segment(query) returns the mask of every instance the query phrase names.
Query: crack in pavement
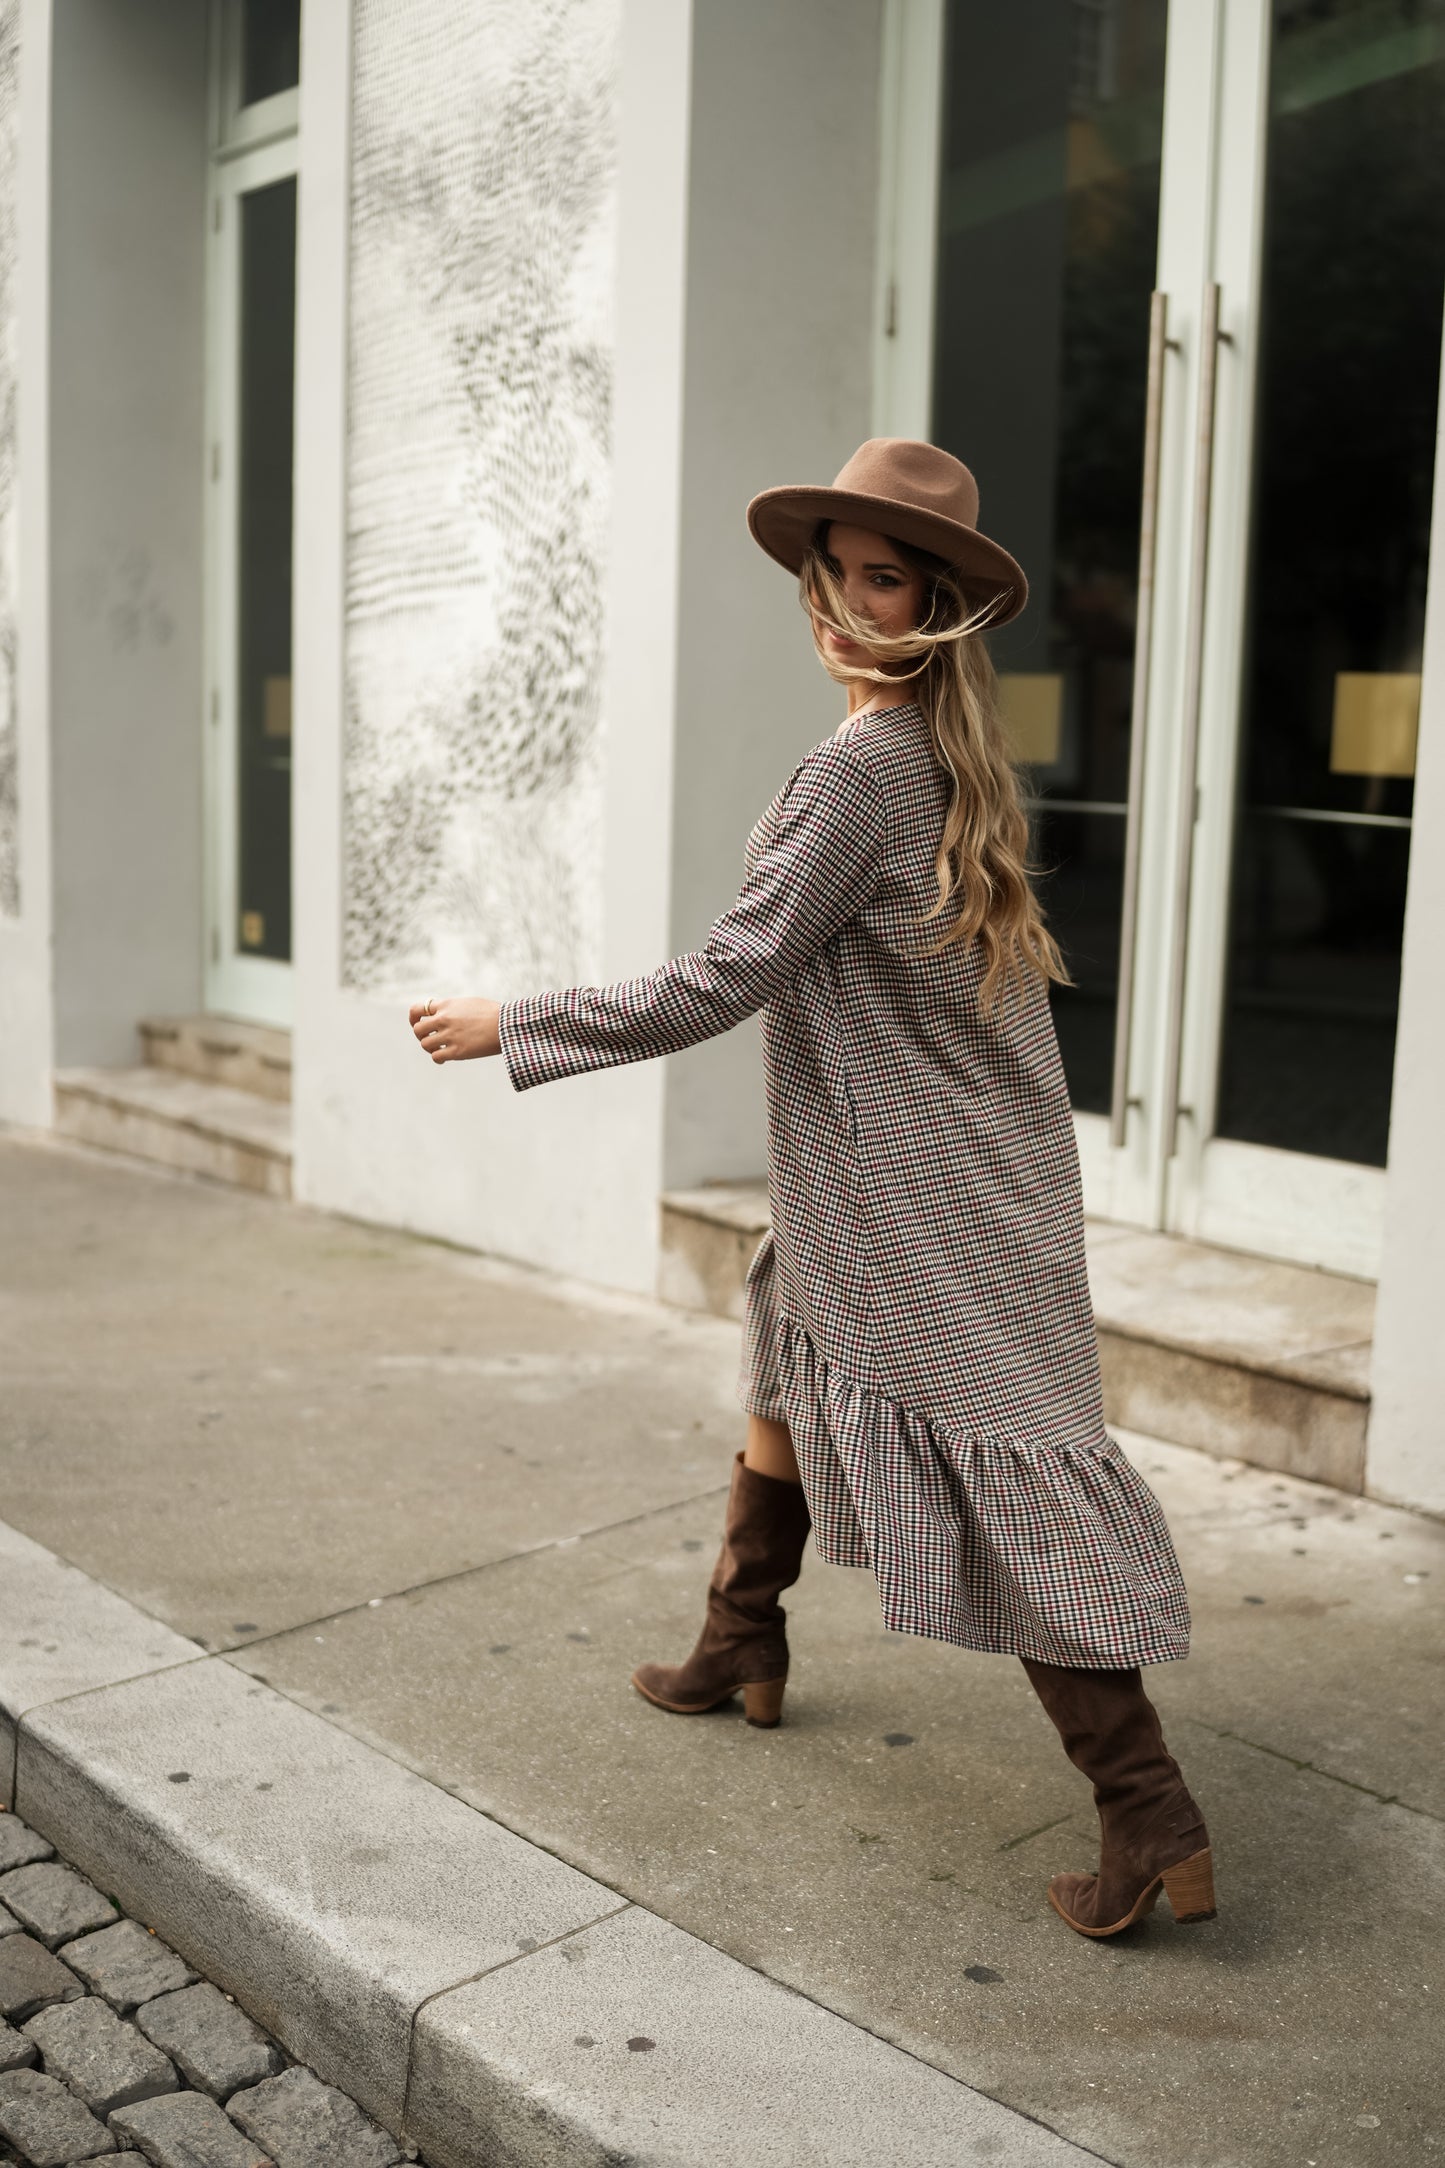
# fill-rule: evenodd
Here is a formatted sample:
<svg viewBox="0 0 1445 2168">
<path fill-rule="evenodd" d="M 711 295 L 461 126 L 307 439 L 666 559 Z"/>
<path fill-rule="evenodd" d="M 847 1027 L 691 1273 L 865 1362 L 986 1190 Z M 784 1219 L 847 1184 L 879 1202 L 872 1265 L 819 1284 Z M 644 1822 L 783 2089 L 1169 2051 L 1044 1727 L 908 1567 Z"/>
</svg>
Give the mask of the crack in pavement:
<svg viewBox="0 0 1445 2168">
<path fill-rule="evenodd" d="M 1073 1819 L 1073 1814 L 1065 1814 L 1006 1841 L 997 1848 L 1003 1853 L 1015 1849 L 1041 1834 L 1061 1826 Z"/>
<path fill-rule="evenodd" d="M 1415 1805 L 1396 1794 L 1384 1794 L 1367 1785 L 1324 1767 L 1313 1761 L 1296 1757 L 1262 1742 L 1252 1740 L 1237 1732 L 1212 1725 L 1199 1718 L 1185 1716 L 1178 1721 L 1193 1724 L 1220 1740 L 1239 1744 L 1285 1763 L 1297 1772 L 1318 1774 L 1325 1780 L 1358 1792 L 1383 1805 L 1393 1805 L 1406 1812 L 1437 1823 L 1445 1822 L 1445 1816 L 1431 1809 Z"/>
</svg>

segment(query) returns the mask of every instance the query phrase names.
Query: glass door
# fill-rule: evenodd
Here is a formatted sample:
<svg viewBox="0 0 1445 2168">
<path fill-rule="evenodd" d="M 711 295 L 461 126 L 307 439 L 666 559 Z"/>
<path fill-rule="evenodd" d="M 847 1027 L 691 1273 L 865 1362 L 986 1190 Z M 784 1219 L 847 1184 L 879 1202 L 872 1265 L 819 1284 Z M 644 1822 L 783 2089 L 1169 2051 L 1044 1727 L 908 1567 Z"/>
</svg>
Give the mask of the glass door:
<svg viewBox="0 0 1445 2168">
<path fill-rule="evenodd" d="M 214 14 L 209 356 L 210 516 L 207 814 L 209 924 L 206 986 L 208 1009 L 274 1024 L 289 1025 L 291 1008 L 292 488 L 300 0 L 227 0 Z"/>
<path fill-rule="evenodd" d="M 1103 1215 L 1362 1273 L 1375 1269 L 1397 992 L 1440 344 L 1442 0 L 1026 0 L 1008 11 L 948 0 L 928 70 L 917 61 L 889 156 L 904 180 L 924 141 L 935 172 L 933 289 L 884 282 L 889 335 L 931 354 L 931 405 L 879 411 L 880 429 L 935 437 L 975 468 L 985 525 L 1020 555 L 1031 577 L 1031 608 L 993 638 L 1007 718 L 1031 784 L 1045 900 L 1074 976 L 1055 1010 L 1075 1104 L 1089 1209 Z M 904 385 L 920 375 L 889 356 L 879 380 Z"/>
<path fill-rule="evenodd" d="M 1193 855 L 1175 823 L 1165 1071 L 1159 1080 L 1165 1223 L 1210 1239 L 1367 1274 L 1377 1270 L 1409 852 L 1445 277 L 1445 0 L 1229 0 L 1217 36 L 1214 224 L 1203 292 L 1219 297 L 1214 411 L 1195 380 L 1197 467 L 1191 588 L 1200 629 Z"/>
</svg>

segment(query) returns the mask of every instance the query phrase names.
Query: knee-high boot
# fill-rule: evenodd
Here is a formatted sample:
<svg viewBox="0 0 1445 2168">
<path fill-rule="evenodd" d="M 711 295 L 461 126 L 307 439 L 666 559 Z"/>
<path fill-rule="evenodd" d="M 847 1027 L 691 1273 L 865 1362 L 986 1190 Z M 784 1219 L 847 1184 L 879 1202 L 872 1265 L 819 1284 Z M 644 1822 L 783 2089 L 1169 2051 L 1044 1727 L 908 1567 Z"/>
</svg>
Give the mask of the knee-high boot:
<svg viewBox="0 0 1445 2168">
<path fill-rule="evenodd" d="M 710 1710 L 742 1689 L 747 1722 L 768 1729 L 779 1723 L 788 1663 L 784 1610 L 777 1597 L 798 1579 L 812 1521 L 801 1486 L 751 1470 L 739 1452 L 734 1461 L 723 1543 L 708 1590 L 705 1622 L 693 1652 L 680 1667 L 645 1663 L 633 1674 L 632 1683 L 645 1698 L 672 1713 L 695 1714 Z"/>
<path fill-rule="evenodd" d="M 1060 1874 L 1050 1883 L 1048 1898 L 1065 1922 L 1081 1934 L 1101 1938 L 1121 1931 L 1153 1908 L 1162 1886 L 1181 1925 L 1215 1916 L 1210 1840 L 1200 1812 L 1164 1742 L 1158 1715 L 1144 1690 L 1139 1670 L 1073 1669 L 1024 1658 L 1025 1669 L 1070 1758 L 1093 1784 L 1101 1831 L 1100 1867 L 1095 1875 Z"/>
</svg>

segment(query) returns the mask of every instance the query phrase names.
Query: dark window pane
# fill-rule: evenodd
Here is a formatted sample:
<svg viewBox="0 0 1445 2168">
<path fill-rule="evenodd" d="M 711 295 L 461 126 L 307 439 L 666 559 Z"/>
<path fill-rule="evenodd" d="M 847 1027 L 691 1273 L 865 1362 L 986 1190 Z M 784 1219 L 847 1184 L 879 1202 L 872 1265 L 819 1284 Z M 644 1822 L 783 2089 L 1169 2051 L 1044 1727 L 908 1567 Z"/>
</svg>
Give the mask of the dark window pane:
<svg viewBox="0 0 1445 2168">
<path fill-rule="evenodd" d="M 1031 602 L 1021 619 L 990 637 L 1015 737 L 1041 800 L 1043 896 L 1078 983 L 1056 993 L 1055 1010 L 1074 1104 L 1090 1111 L 1108 1107 L 1117 972 L 1123 831 L 1132 687 L 1149 307 L 1156 267 L 1166 7 L 1162 0 L 1019 0 L 1005 8 L 952 0 L 947 12 L 933 419 L 934 439 L 970 464 L 980 484 L 981 525 L 1017 554 L 1030 578 Z"/>
<path fill-rule="evenodd" d="M 237 944 L 241 951 L 289 961 L 291 947 L 290 848 L 291 810 L 291 610 L 296 181 L 288 179 L 247 194 L 241 202 L 241 279 L 238 656 L 239 879 Z"/>
<path fill-rule="evenodd" d="M 1240 759 L 1240 794 L 1218 1125 L 1226 1136 L 1366 1163 L 1385 1163 L 1412 799 L 1445 268 L 1445 0 L 1275 0 L 1256 445 L 1256 493 Z"/>
<path fill-rule="evenodd" d="M 1062 808 L 1045 799 L 1036 812 L 1036 856 L 1043 870 L 1040 890 L 1051 928 L 1067 956 L 1074 985 L 1053 990 L 1054 1015 L 1073 1104 L 1086 1110 L 1106 1110 L 1110 1104 L 1125 823 L 1121 813 Z"/>
<path fill-rule="evenodd" d="M 244 107 L 297 85 L 300 77 L 300 0 L 241 0 L 241 103 Z"/>
</svg>

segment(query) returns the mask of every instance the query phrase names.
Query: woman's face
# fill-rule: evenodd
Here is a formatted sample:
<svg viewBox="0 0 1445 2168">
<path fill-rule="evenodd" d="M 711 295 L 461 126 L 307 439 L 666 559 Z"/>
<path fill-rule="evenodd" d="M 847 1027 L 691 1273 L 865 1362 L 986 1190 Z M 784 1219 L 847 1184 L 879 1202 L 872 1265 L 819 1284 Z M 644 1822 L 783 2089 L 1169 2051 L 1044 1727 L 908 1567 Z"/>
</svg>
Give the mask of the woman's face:
<svg viewBox="0 0 1445 2168">
<path fill-rule="evenodd" d="M 853 614 L 873 623 L 885 636 L 898 636 L 913 630 L 925 616 L 926 575 L 906 561 L 884 534 L 837 521 L 829 526 L 825 545 Z M 815 622 L 815 632 L 819 634 L 827 652 L 846 668 L 851 661 L 866 669 L 872 663 L 871 651 L 867 647 Z"/>
</svg>

